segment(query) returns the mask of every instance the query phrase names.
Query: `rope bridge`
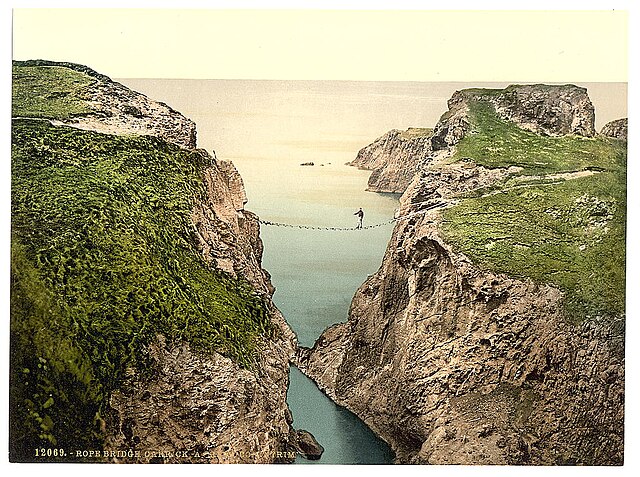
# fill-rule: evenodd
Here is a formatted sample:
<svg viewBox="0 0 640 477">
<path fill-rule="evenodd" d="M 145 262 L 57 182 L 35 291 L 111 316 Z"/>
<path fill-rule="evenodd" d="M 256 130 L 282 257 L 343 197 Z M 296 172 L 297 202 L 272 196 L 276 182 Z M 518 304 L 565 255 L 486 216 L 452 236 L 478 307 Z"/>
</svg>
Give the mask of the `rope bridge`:
<svg viewBox="0 0 640 477">
<path fill-rule="evenodd" d="M 418 211 L 399 217 L 395 217 L 387 221 L 371 225 L 360 227 L 327 227 L 306 225 L 290 224 L 259 219 L 259 222 L 264 225 L 270 226 L 296 228 L 298 229 L 317 230 L 342 231 L 363 230 L 377 228 L 414 217 L 414 216 L 421 215 L 431 210 L 445 206 L 447 202 L 438 202 L 432 203 L 426 207 Z M 419 205 L 423 203 L 413 204 L 414 205 Z"/>
</svg>

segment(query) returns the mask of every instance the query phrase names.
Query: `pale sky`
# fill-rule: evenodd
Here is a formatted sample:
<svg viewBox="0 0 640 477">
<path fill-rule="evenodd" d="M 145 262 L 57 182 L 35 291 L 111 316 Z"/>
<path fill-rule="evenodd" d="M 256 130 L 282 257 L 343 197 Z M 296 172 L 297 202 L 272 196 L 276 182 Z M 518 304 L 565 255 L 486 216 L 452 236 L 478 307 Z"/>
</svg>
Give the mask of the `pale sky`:
<svg viewBox="0 0 640 477">
<path fill-rule="evenodd" d="M 627 81 L 627 13 L 623 11 L 443 11 L 296 10 L 53 9 L 13 10 L 13 57 L 20 60 L 40 58 L 81 63 L 114 78 L 309 79 L 448 81 L 572 82 L 583 81 Z"/>
</svg>

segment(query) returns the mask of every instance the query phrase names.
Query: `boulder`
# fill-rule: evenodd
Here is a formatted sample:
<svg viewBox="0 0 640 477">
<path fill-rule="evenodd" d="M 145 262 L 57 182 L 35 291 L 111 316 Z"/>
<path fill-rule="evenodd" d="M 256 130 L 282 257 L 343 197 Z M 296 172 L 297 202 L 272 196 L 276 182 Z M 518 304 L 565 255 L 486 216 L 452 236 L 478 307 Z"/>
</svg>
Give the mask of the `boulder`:
<svg viewBox="0 0 640 477">
<path fill-rule="evenodd" d="M 296 439 L 295 443 L 296 449 L 303 457 L 309 460 L 319 460 L 324 451 L 323 446 L 319 444 L 312 434 L 305 430 L 296 430 Z"/>
<path fill-rule="evenodd" d="M 609 137 L 625 140 L 627 140 L 628 132 L 628 118 L 622 118 L 610 122 L 604 125 L 602 129 L 600 134 L 604 136 Z"/>
</svg>

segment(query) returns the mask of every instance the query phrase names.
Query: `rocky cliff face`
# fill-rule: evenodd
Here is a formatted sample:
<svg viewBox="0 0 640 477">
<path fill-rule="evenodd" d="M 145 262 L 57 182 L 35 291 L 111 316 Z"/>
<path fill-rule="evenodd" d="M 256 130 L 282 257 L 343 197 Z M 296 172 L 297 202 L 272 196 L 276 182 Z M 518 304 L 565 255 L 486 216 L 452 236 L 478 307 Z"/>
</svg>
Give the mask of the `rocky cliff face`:
<svg viewBox="0 0 640 477">
<path fill-rule="evenodd" d="M 607 137 L 611 137 L 624 140 L 626 141 L 628 136 L 628 119 L 626 118 L 616 120 L 612 121 L 604 125 L 600 133 L 602 135 Z"/>
<path fill-rule="evenodd" d="M 356 167 L 373 171 L 368 180 L 368 190 L 378 192 L 392 192 L 399 193 L 404 192 L 416 173 L 419 165 L 426 162 L 431 152 L 431 129 L 410 128 L 406 131 L 392 130 L 385 134 L 369 145 L 359 151 L 356 159 L 348 164 Z"/>
<path fill-rule="evenodd" d="M 140 449 L 140 457 L 132 461 L 175 463 L 193 462 L 230 463 L 258 463 L 289 462 L 297 449 L 297 434 L 292 426 L 292 418 L 286 403 L 289 363 L 295 348 L 295 336 L 279 311 L 269 300 L 271 319 L 275 327 L 273 338 L 263 340 L 254 369 L 244 369 L 233 361 L 217 353 L 205 355 L 194 352 L 187 343 L 167 344 L 160 335 L 149 351 L 155 367 L 152 376 L 141 376 L 132 369 L 123 387 L 112 395 L 110 402 L 112 411 L 107 428 L 109 449 Z M 260 294 L 270 296 L 274 290 L 265 271 L 261 268 L 262 248 L 257 217 L 244 209 L 246 197 L 240 175 L 230 162 L 216 162 L 211 157 L 211 165 L 205 172 L 206 197 L 195 205 L 192 214 L 195 236 L 205 260 L 234 276 L 244 276 Z M 129 458 L 116 458 L 115 461 L 130 462 Z"/>
<path fill-rule="evenodd" d="M 522 127 L 542 134 L 555 135 L 573 134 L 590 137 L 595 134 L 594 122 L 595 118 L 594 108 L 588 96 L 585 88 L 581 88 L 571 85 L 557 86 L 535 85 L 509 86 L 496 98 L 495 103 L 496 109 L 500 116 L 516 123 Z"/>
<path fill-rule="evenodd" d="M 398 462 L 440 464 L 621 464 L 623 460 L 624 384 L 624 317 L 616 316 L 571 323 L 565 319 L 562 304 L 564 295 L 559 288 L 482 269 L 452 247 L 443 236 L 441 210 L 432 210 L 397 222 L 380 269 L 359 288 L 352 302 L 348 322 L 328 328 L 311 349 L 299 349 L 297 365 L 333 399 L 353 411 L 394 448 Z M 543 134 L 593 134 L 593 109 L 581 88 L 513 87 L 503 91 L 468 90 L 456 93 L 433 133 L 433 162 L 418 173 L 401 199 L 401 217 L 421 210 L 435 200 L 454 205 L 467 193 L 497 184 L 520 171 L 517 167 L 488 169 L 467 161 L 452 162 L 454 145 L 473 130 L 468 101 L 481 99 L 492 103 L 499 114 Z"/>
<path fill-rule="evenodd" d="M 511 86 L 503 90 L 489 90 L 473 89 L 456 92 L 448 102 L 449 109 L 434 129 L 410 128 L 406 131 L 392 130 L 358 152 L 356 159 L 348 164 L 364 169 L 373 170 L 368 182 L 368 190 L 378 192 L 404 192 L 419 169 L 429 163 L 434 151 L 454 145 L 470 130 L 469 112 L 468 107 L 470 101 L 479 100 L 491 103 L 500 117 L 518 124 L 522 128 L 546 135 L 561 135 L 572 134 L 589 137 L 595 134 L 595 116 L 594 109 L 585 89 L 570 85 L 550 87 L 545 85 L 525 85 L 521 86 Z"/>
<path fill-rule="evenodd" d="M 552 87 L 544 85 L 526 85 L 522 86 L 511 86 L 503 90 L 475 89 L 457 91 L 448 102 L 448 110 L 435 127 L 432 140 L 434 149 L 439 150 L 456 144 L 470 130 L 469 113 L 469 102 L 474 101 L 484 101 L 492 104 L 499 116 L 533 132 L 554 136 L 572 134 L 588 137 L 595 135 L 595 111 L 585 89 L 570 85 Z"/>
<path fill-rule="evenodd" d="M 109 396 L 107 409 L 101 410 L 100 427 L 105 439 L 104 452 L 89 455 L 90 460 L 107 460 L 115 462 L 214 463 L 258 463 L 291 462 L 298 448 L 299 433 L 292 428 L 292 419 L 286 403 L 289 362 L 295 351 L 295 336 L 270 299 L 273 290 L 268 273 L 261 268 L 262 248 L 257 217 L 245 209 L 246 197 L 241 177 L 231 162 L 217 161 L 205 151 L 196 149 L 195 123 L 166 105 L 149 99 L 81 65 L 43 61 L 17 63 L 20 95 L 15 107 L 57 127 L 70 127 L 113 135 L 143 135 L 154 136 L 187 149 L 198 164 L 208 163 L 203 172 L 204 193 L 193 200 L 190 235 L 205 260 L 210 266 L 247 280 L 256 294 L 264 297 L 272 331 L 260 338 L 252 367 L 241 366 L 235 361 L 216 352 L 201 352 L 180 339 L 169 340 L 159 334 L 145 351 L 150 365 L 145 373 L 133 367 L 127 369 L 122 384 Z M 34 91 L 42 89 L 42 78 L 59 79 L 41 68 L 73 69 L 73 84 L 64 86 L 67 90 L 30 101 Z M 65 108 L 72 101 L 81 114 L 68 115 Z M 62 97 L 68 103 L 54 103 Z M 151 159 L 145 166 L 154 168 Z M 153 150 L 147 156 L 153 158 Z"/>
</svg>

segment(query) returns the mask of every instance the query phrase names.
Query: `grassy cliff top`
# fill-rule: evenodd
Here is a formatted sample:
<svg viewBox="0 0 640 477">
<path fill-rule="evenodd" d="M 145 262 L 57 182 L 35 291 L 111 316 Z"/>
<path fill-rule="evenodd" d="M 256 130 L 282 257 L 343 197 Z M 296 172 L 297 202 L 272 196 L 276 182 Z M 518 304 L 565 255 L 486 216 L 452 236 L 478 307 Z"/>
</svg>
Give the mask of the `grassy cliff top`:
<svg viewBox="0 0 640 477">
<path fill-rule="evenodd" d="M 203 352 L 218 351 L 246 366 L 251 366 L 259 336 L 269 332 L 270 323 L 264 302 L 245 281 L 234 279 L 206 264 L 196 249 L 190 216 L 194 202 L 204 196 L 203 171 L 210 159 L 199 151 L 183 149 L 152 136 L 116 136 L 51 125 L 46 121 L 19 118 L 12 125 L 11 338 L 11 413 L 12 455 L 19 460 L 33 458 L 33 449 L 40 446 L 75 446 L 79 449 L 92 449 L 101 444 L 100 421 L 110 392 L 117 387 L 129 366 L 144 374 L 150 370 L 146 347 L 159 333 L 171 340 L 184 340 Z M 62 117 L 82 111 L 81 103 L 72 100 L 76 86 L 91 79 L 69 68 L 27 66 L 14 69 L 14 114 L 42 117 Z"/>
<path fill-rule="evenodd" d="M 547 174 L 593 168 L 612 170 L 618 169 L 618 154 L 622 148 L 603 138 L 587 138 L 582 136 L 570 135 L 556 137 L 544 136 L 521 128 L 514 123 L 498 117 L 492 104 L 484 101 L 472 101 L 468 104 L 472 130 L 457 145 L 454 160 L 458 160 L 464 157 L 472 158 L 476 163 L 489 168 L 516 166 L 523 167 L 522 174 Z"/>
<path fill-rule="evenodd" d="M 12 100 L 12 117 L 27 117 L 66 120 L 71 117 L 90 113 L 91 109 L 83 93 L 85 88 L 97 80 L 80 71 L 74 70 L 64 66 L 19 66 L 14 64 L 13 69 Z"/>
<path fill-rule="evenodd" d="M 476 191 L 465 198 L 456 206 L 444 212 L 444 233 L 456 249 L 464 253 L 480 266 L 517 277 L 531 278 L 540 283 L 549 283 L 559 287 L 566 295 L 564 304 L 567 317 L 574 322 L 600 317 L 624 315 L 625 279 L 626 162 L 626 142 L 601 137 L 587 138 L 576 136 L 551 137 L 538 135 L 499 118 L 490 102 L 473 101 L 468 105 L 472 130 L 458 143 L 454 161 L 469 157 L 476 163 L 489 168 L 516 166 L 523 168 L 519 173 L 487 190 Z"/>
</svg>

